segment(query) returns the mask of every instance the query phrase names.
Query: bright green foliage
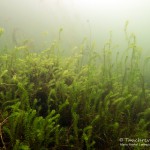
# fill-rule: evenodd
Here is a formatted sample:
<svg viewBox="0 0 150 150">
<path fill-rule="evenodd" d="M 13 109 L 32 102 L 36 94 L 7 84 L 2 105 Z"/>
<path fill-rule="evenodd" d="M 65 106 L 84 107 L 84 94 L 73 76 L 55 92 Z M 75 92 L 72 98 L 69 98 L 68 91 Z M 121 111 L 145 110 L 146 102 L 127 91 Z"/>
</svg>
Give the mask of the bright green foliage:
<svg viewBox="0 0 150 150">
<path fill-rule="evenodd" d="M 71 56 L 66 57 L 61 54 L 61 44 L 60 46 L 62 28 L 59 32 L 59 40 L 52 43 L 50 47 L 40 52 L 35 53 L 30 51 L 26 46 L 22 45 L 11 50 L 2 50 L 0 58 L 0 107 L 1 113 L 0 120 L 1 122 L 8 117 L 7 121 L 2 127 L 3 140 L 8 150 L 47 150 L 51 149 L 58 150 L 81 150 L 85 149 L 89 150 L 110 149 L 114 150 L 126 148 L 120 146 L 119 138 L 148 138 L 150 127 L 150 85 L 147 76 L 147 69 L 149 66 L 149 56 L 143 62 L 140 57 L 141 53 L 137 45 L 135 35 L 127 33 L 127 25 L 126 23 L 125 32 L 127 43 L 127 48 L 124 53 L 117 52 L 115 57 L 113 51 L 112 36 L 110 33 L 110 38 L 104 46 L 101 55 L 94 50 L 94 44 L 90 43 L 85 40 L 80 46 L 75 48 L 76 52 Z M 139 149 L 139 147 L 131 147 L 131 149 Z"/>
<path fill-rule="evenodd" d="M 55 143 L 55 132 L 58 132 L 59 126 L 57 123 L 59 118 L 59 114 L 56 114 L 55 110 L 52 110 L 46 118 L 40 117 L 37 116 L 36 110 L 31 109 L 27 111 L 22 110 L 20 109 L 21 103 L 19 103 L 19 102 L 12 106 L 12 112 L 8 120 L 9 122 L 10 123 L 2 128 L 9 139 L 11 143 L 12 148 L 16 149 L 28 147 L 28 149 L 33 149 L 44 148 L 48 147 L 49 144 L 51 144 Z"/>
<path fill-rule="evenodd" d="M 0 36 L 3 34 L 4 30 L 3 28 L 0 28 Z"/>
</svg>

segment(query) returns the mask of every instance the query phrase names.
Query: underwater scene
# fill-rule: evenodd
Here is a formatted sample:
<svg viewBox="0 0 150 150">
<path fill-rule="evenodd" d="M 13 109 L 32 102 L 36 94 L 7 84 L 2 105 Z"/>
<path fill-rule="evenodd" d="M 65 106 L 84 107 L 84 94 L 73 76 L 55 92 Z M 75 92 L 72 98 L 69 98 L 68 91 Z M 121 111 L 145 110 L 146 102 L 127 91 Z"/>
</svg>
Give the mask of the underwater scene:
<svg viewBox="0 0 150 150">
<path fill-rule="evenodd" d="M 137 14 L 144 15 L 150 10 L 150 2 L 137 0 L 136 6 L 128 0 L 124 4 L 124 0 L 119 1 L 115 0 L 110 1 L 106 0 L 103 4 L 103 0 L 79 0 L 63 0 L 33 0 L 32 2 L 23 0 L 13 0 L 14 4 L 6 0 L 2 0 L 0 8 L 0 74 L 0 150 L 150 150 L 150 58 L 148 34 L 149 29 L 145 25 L 147 20 L 143 20 L 140 27 L 145 27 L 142 32 L 141 28 L 136 27 L 139 18 L 128 12 L 136 12 Z M 103 23 L 95 22 L 94 18 L 100 16 L 104 18 L 108 15 L 109 17 Z M 144 7 L 145 13 L 140 12 L 141 6 Z M 50 16 L 50 23 L 44 16 Z M 44 13 L 38 16 L 38 12 Z M 101 35 L 98 38 L 98 31 Z M 98 6 L 102 6 L 100 11 Z M 92 9 L 91 15 L 88 14 Z M 124 13 L 128 15 L 125 18 Z M 114 10 L 117 14 L 113 14 Z M 61 21 L 61 13 L 63 17 Z M 76 18 L 73 14 L 77 14 Z M 118 19 L 114 17 L 118 15 Z M 47 25 L 51 25 L 50 29 Z M 54 14 L 51 17 L 50 13 Z"/>
</svg>

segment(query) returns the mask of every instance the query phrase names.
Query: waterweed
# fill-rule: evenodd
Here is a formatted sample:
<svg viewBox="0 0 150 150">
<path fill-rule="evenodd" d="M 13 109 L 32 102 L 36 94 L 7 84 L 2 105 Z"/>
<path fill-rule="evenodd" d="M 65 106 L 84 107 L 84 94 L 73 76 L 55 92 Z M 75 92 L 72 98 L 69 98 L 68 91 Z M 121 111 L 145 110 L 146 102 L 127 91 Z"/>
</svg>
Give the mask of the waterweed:
<svg viewBox="0 0 150 150">
<path fill-rule="evenodd" d="M 1 55 L 0 64 L 1 68 L 0 73 L 0 102 L 1 114 L 0 119 L 1 121 L 8 117 L 8 121 L 2 127 L 4 145 L 3 142 L 0 147 L 6 146 L 7 149 L 52 149 L 69 149 L 74 150 L 79 149 L 98 150 L 99 148 L 106 149 L 120 149 L 119 138 L 148 138 L 149 134 L 149 109 L 150 105 L 149 98 L 150 98 L 149 89 L 145 84 L 145 69 L 142 69 L 141 59 L 137 44 L 133 34 L 130 43 L 127 39 L 127 50 L 123 53 L 120 52 L 116 54 L 116 60 L 112 59 L 112 52 L 113 54 L 111 35 L 103 50 L 103 54 L 99 54 L 94 50 L 94 46 L 88 49 L 85 42 L 77 48 L 78 52 L 68 57 L 62 56 L 61 54 L 59 41 L 53 42 L 50 47 L 40 52 L 33 52 L 23 45 Z M 149 66 L 149 58 L 145 59 L 144 68 Z"/>
</svg>

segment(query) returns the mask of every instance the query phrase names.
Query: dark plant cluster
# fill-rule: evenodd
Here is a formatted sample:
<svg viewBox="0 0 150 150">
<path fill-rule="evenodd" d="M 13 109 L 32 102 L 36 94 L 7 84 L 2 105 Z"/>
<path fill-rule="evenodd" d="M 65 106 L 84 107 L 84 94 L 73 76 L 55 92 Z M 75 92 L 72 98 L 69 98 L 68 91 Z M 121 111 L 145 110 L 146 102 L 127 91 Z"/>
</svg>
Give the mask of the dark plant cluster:
<svg viewBox="0 0 150 150">
<path fill-rule="evenodd" d="M 127 40 L 127 49 L 122 53 L 116 53 L 115 60 L 112 55 L 113 49 L 111 39 L 105 44 L 103 49 L 100 54 L 94 51 L 94 45 L 89 46 L 85 41 L 78 47 L 76 47 L 76 53 L 68 57 L 60 55 L 60 48 L 59 43 L 53 42 L 50 47 L 40 52 L 32 52 L 24 45 L 15 47 L 14 49 L 1 49 L 0 62 L 0 148 L 6 150 L 106 150 L 110 149 L 114 150 L 137 149 L 145 149 L 145 147 L 135 146 L 120 146 L 120 138 L 145 139 L 149 139 L 150 123 L 150 85 L 146 84 L 148 71 L 149 57 L 142 61 L 140 51 L 136 42 L 136 38 L 133 34 L 128 35 L 125 29 Z M 123 144 L 128 144 L 126 140 Z"/>
</svg>

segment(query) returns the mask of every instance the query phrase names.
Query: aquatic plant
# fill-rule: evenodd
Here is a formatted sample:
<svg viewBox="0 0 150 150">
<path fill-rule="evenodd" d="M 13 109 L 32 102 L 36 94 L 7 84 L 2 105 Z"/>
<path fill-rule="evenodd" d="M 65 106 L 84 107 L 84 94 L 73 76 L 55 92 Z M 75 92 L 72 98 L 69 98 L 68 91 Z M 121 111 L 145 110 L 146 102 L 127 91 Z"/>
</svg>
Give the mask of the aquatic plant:
<svg viewBox="0 0 150 150">
<path fill-rule="evenodd" d="M 111 32 L 108 42 L 104 46 L 102 55 L 94 50 L 94 45 L 90 40 L 90 48 L 86 40 L 79 46 L 75 48 L 76 52 L 72 55 L 68 57 L 61 55 L 60 35 L 63 29 L 59 30 L 59 41 L 54 41 L 50 47 L 40 52 L 32 52 L 24 45 L 15 47 L 15 48 L 1 52 L 0 61 L 0 107 L 1 111 L 0 120 L 1 124 L 0 128 L 2 137 L 0 147 L 6 149 L 26 149 L 31 149 L 35 150 L 40 149 L 57 149 L 61 150 L 68 149 L 74 150 L 79 149 L 95 150 L 104 149 L 121 149 L 120 145 L 119 138 L 148 138 L 150 124 L 149 120 L 150 106 L 149 97 L 150 99 L 150 90 L 146 82 L 147 73 L 145 68 L 149 66 L 149 57 L 142 61 L 139 47 L 137 45 L 135 34 L 128 34 L 126 24 L 125 32 L 127 43 L 127 48 L 124 53 L 116 52 L 116 60 L 112 57 L 113 47 Z M 139 147 L 131 147 L 134 149 L 139 149 Z"/>
<path fill-rule="evenodd" d="M 4 29 L 2 28 L 0 28 L 0 36 L 4 33 Z"/>
</svg>

